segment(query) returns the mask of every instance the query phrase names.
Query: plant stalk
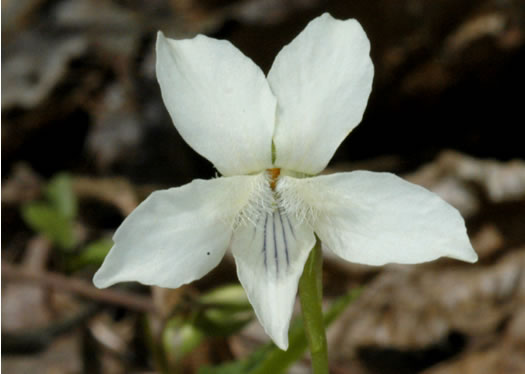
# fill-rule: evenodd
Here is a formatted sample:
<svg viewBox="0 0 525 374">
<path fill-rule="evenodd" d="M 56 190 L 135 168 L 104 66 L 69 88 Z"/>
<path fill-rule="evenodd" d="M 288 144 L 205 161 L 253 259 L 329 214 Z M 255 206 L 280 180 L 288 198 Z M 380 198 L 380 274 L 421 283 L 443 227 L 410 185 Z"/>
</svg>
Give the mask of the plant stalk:
<svg viewBox="0 0 525 374">
<path fill-rule="evenodd" d="M 299 284 L 299 297 L 300 299 L 305 333 L 308 343 L 311 355 L 313 374 L 328 374 L 329 370 L 327 348 L 327 343 L 322 308 L 322 264 L 323 260 L 320 242 L 318 239 L 312 250 L 306 263 Z"/>
</svg>

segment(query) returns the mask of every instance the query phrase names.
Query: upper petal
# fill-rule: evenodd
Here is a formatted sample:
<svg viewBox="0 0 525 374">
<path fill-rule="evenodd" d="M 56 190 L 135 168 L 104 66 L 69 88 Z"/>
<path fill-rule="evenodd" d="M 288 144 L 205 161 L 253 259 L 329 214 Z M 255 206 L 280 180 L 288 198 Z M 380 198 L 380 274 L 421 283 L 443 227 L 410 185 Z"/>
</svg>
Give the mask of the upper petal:
<svg viewBox="0 0 525 374">
<path fill-rule="evenodd" d="M 160 31 L 157 40 L 157 76 L 164 102 L 177 129 L 186 142 L 200 154 L 212 162 L 222 175 L 235 175 L 252 173 L 263 170 L 271 166 L 271 145 L 274 128 L 276 101 L 261 70 L 228 41 L 212 39 L 202 35 L 186 40 L 167 39 Z"/>
<path fill-rule="evenodd" d="M 288 331 L 297 292 L 298 282 L 302 272 L 309 253 L 316 241 L 311 227 L 303 223 L 298 222 L 295 217 L 287 215 L 282 209 L 276 209 L 272 212 L 262 211 L 255 222 L 241 226 L 235 231 L 232 241 L 232 251 L 236 261 L 237 273 L 258 318 L 267 333 L 279 348 L 286 350 L 288 346 Z"/>
<path fill-rule="evenodd" d="M 313 175 L 324 169 L 340 144 L 353 128 L 358 125 L 362 118 L 371 89 L 373 74 L 373 66 L 369 55 L 370 45 L 368 38 L 359 23 L 352 19 L 344 21 L 334 19 L 326 13 L 309 23 L 305 29 L 288 45 L 283 48 L 277 56 L 268 75 L 269 84 L 278 101 L 277 120 L 274 136 L 276 152 L 276 166 Z"/>
<path fill-rule="evenodd" d="M 115 243 L 101 267 L 95 275 L 94 282 L 97 287 L 106 287 L 118 282 L 127 281 L 137 281 L 144 284 L 175 288 L 199 278 L 206 274 L 219 263 L 230 243 L 232 232 L 232 220 L 236 213 L 245 205 L 255 177 L 239 176 L 214 179 L 207 181 L 197 180 L 181 187 L 154 192 L 127 217 L 116 232 L 113 239 Z"/>
<path fill-rule="evenodd" d="M 341 257 L 349 261 L 371 265 L 382 265 L 388 263 L 417 263 L 429 261 L 445 256 L 475 263 L 477 256 L 470 243 L 463 219 L 458 211 L 435 194 L 417 185 L 407 182 L 392 174 L 359 171 L 347 173 L 340 173 L 296 181 L 296 194 L 302 197 L 305 204 L 309 204 L 316 213 L 313 225 L 316 233 L 326 246 Z"/>
</svg>

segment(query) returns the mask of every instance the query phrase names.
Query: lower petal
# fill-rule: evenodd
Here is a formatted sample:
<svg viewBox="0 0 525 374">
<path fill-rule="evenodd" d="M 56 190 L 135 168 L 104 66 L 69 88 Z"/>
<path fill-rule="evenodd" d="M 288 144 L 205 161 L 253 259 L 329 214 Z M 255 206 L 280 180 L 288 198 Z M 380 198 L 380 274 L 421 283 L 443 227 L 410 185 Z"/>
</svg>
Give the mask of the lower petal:
<svg viewBox="0 0 525 374">
<path fill-rule="evenodd" d="M 477 255 L 470 244 L 463 219 L 457 210 L 432 192 L 389 173 L 378 173 L 362 171 L 315 177 L 296 182 L 296 194 L 315 211 L 314 230 L 325 246 L 344 259 L 353 262 L 371 265 L 382 265 L 388 263 L 417 263 L 429 261 L 445 256 L 471 262 L 477 261 Z"/>
<path fill-rule="evenodd" d="M 245 224 L 237 228 L 232 238 L 232 251 L 236 261 L 238 277 L 243 286 L 259 320 L 266 332 L 280 349 L 288 349 L 288 331 L 298 287 L 298 282 L 302 272 L 309 253 L 315 242 L 315 238 L 312 228 L 307 224 L 298 222 L 296 218 L 288 215 L 279 208 L 272 211 L 262 212 L 255 222 Z"/>
<path fill-rule="evenodd" d="M 125 281 L 137 281 L 145 284 L 174 288 L 200 278 L 211 270 L 219 263 L 230 243 L 232 232 L 232 218 L 243 205 L 255 177 L 223 177 L 209 181 L 197 180 L 181 187 L 154 192 L 126 218 L 113 237 L 115 243 L 98 272 L 94 276 L 94 284 L 98 287 L 107 287 L 115 283 Z"/>
</svg>

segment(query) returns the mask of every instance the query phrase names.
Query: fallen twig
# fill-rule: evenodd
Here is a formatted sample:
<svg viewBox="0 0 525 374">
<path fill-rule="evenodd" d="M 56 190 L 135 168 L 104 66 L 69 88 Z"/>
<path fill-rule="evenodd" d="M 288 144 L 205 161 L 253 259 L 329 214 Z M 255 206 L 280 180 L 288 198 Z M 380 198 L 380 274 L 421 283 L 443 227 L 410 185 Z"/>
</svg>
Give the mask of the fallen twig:
<svg viewBox="0 0 525 374">
<path fill-rule="evenodd" d="M 107 289 L 97 289 L 89 283 L 83 280 L 69 277 L 59 274 L 45 271 L 39 272 L 34 272 L 6 263 L 2 263 L 2 277 L 6 280 L 10 280 L 32 282 L 44 287 L 50 287 L 62 291 L 71 292 L 91 300 L 103 303 L 122 306 L 136 311 L 154 313 L 158 312 L 153 303 L 151 298 L 131 293 Z"/>
</svg>

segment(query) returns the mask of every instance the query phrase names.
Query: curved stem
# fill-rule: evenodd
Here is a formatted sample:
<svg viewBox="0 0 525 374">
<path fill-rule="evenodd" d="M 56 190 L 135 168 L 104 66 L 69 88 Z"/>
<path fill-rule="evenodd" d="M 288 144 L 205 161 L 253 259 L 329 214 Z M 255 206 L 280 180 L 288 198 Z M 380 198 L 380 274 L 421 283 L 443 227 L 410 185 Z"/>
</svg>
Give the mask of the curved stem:
<svg viewBox="0 0 525 374">
<path fill-rule="evenodd" d="M 316 244 L 312 250 L 306 263 L 299 284 L 299 295 L 304 323 L 304 328 L 311 354 L 313 374 L 329 374 L 326 336 L 322 310 L 322 254 L 320 242 L 318 239 Z"/>
</svg>

